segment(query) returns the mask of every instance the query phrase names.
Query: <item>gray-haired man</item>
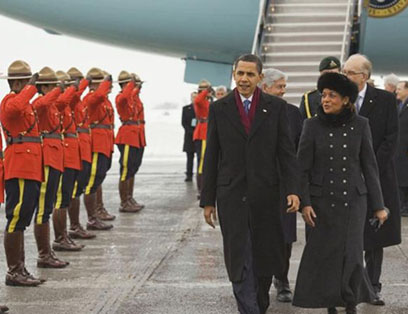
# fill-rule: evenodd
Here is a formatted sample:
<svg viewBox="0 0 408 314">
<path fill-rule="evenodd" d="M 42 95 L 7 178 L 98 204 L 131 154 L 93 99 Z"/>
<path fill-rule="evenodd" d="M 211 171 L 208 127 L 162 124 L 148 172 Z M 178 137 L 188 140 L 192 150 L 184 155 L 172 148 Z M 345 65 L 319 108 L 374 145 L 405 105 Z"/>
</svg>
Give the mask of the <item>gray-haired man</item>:
<svg viewBox="0 0 408 314">
<path fill-rule="evenodd" d="M 282 202 L 282 209 L 281 213 L 286 252 L 285 257 L 285 270 L 281 278 L 274 277 L 274 285 L 277 290 L 277 300 L 281 302 L 291 302 L 292 298 L 292 293 L 289 285 L 288 274 L 292 247 L 292 243 L 296 241 L 296 214 L 290 214 L 286 212 L 286 206 Z M 263 71 L 264 77 L 261 83 L 261 87 L 264 92 L 278 97 L 283 98 L 286 91 L 286 83 L 288 78 L 286 74 L 276 69 L 267 69 Z M 291 136 L 297 150 L 297 148 L 302 128 L 303 119 L 298 107 L 291 104 L 288 104 L 287 110 L 289 121 Z M 286 195 L 284 190 L 282 188 L 281 195 Z"/>
</svg>

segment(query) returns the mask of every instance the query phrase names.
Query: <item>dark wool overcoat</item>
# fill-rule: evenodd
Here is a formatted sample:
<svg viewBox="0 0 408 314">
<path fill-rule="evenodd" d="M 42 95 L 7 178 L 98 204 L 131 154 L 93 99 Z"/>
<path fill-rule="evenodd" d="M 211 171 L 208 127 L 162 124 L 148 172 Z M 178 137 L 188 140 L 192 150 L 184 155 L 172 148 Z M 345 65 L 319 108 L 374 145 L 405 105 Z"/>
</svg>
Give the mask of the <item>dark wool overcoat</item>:
<svg viewBox="0 0 408 314">
<path fill-rule="evenodd" d="M 284 184 L 287 194 L 298 194 L 298 169 L 294 146 L 290 136 L 287 111 L 287 103 L 281 99 L 261 92 L 249 134 L 245 131 L 235 100 L 234 92 L 210 105 L 206 150 L 203 174 L 204 181 L 200 203 L 201 207 L 217 205 L 219 220 L 223 237 L 225 263 L 230 280 L 234 282 L 241 281 L 245 258 L 245 250 L 249 232 L 251 237 L 255 271 L 257 276 L 281 275 L 284 268 L 284 240 L 281 223 L 280 184 Z M 280 181 L 279 173 L 283 174 Z"/>
<path fill-rule="evenodd" d="M 399 198 L 399 192 L 395 164 L 395 160 L 398 143 L 398 131 L 399 127 L 397 107 L 396 102 L 395 95 L 386 91 L 372 87 L 368 85 L 363 104 L 358 115 L 368 118 L 372 135 L 374 152 L 375 152 L 380 175 L 380 179 L 385 205 L 390 210 L 391 215 L 386 224 L 377 232 L 369 226 L 368 219 L 371 218 L 368 214 L 365 229 L 365 250 L 396 245 L 401 243 L 401 222 Z M 370 209 L 373 205 L 368 203 Z"/>
<path fill-rule="evenodd" d="M 194 109 L 192 104 L 183 107 L 182 114 L 182 125 L 185 131 L 184 135 L 183 152 L 192 153 L 196 152 L 195 151 L 195 147 L 193 141 L 193 135 L 195 127 L 192 124 L 193 119 L 195 119 L 195 114 Z"/>
<path fill-rule="evenodd" d="M 383 200 L 379 181 L 377 164 L 372 146 L 370 129 L 367 119 L 350 113 L 349 118 L 336 125 L 326 122 L 319 117 L 315 117 L 305 122 L 299 146 L 298 158 L 302 174 L 302 206 L 312 206 L 317 216 L 315 220 L 316 226 L 311 229 L 302 257 L 298 273 L 293 303 L 296 306 L 311 308 L 320 308 L 338 306 L 344 306 L 348 303 L 355 304 L 372 301 L 373 293 L 363 262 L 363 249 L 364 227 L 367 210 L 367 196 L 374 210 L 383 209 Z"/>
<path fill-rule="evenodd" d="M 399 141 L 396 160 L 396 167 L 399 187 L 408 187 L 408 100 L 403 105 L 402 109 L 399 112 Z"/>
<path fill-rule="evenodd" d="M 287 202 L 286 197 L 287 193 L 281 185 L 282 217 L 282 223 L 285 241 L 288 244 L 295 242 L 297 239 L 297 228 L 296 213 L 287 213 Z M 298 107 L 292 104 L 288 104 L 288 115 L 291 137 L 297 151 L 297 149 L 300 138 L 303 123 L 303 119 L 300 112 Z"/>
</svg>

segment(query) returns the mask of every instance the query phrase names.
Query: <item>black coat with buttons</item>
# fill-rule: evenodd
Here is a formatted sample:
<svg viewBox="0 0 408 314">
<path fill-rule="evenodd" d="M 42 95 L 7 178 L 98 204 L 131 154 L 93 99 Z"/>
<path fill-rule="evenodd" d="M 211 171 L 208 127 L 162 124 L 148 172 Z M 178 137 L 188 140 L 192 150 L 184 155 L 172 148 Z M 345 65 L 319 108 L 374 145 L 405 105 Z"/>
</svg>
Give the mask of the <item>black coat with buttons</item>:
<svg viewBox="0 0 408 314">
<path fill-rule="evenodd" d="M 391 246 L 401 243 L 401 222 L 399 198 L 399 191 L 395 163 L 396 154 L 398 143 L 398 133 L 399 127 L 397 106 L 395 95 L 386 91 L 372 87 L 368 85 L 365 97 L 359 115 L 368 118 L 372 135 L 374 152 L 375 152 L 379 170 L 380 180 L 385 206 L 389 209 L 391 213 L 390 217 L 384 225 L 378 232 L 374 232 L 367 220 L 372 217 L 367 215 L 365 230 L 365 250 Z M 369 208 L 373 208 L 369 202 Z"/>
<path fill-rule="evenodd" d="M 201 194 L 200 206 L 217 206 L 219 220 L 223 237 L 225 265 L 231 282 L 241 281 L 243 272 L 248 235 L 251 235 L 254 266 L 257 276 L 282 275 L 285 261 L 284 256 L 285 247 L 281 221 L 280 185 L 283 184 L 286 193 L 299 195 L 298 177 L 299 178 L 294 145 L 290 133 L 286 102 L 279 98 L 261 92 L 254 118 L 249 134 L 246 132 L 236 105 L 234 92 L 210 105 L 207 139 L 203 173 L 203 188 Z"/>
<path fill-rule="evenodd" d="M 298 274 L 293 305 L 312 308 L 343 306 L 347 303 L 356 304 L 372 300 L 372 290 L 363 262 L 363 249 L 364 229 L 368 198 L 373 209 L 380 210 L 384 207 L 375 155 L 373 150 L 370 130 L 368 120 L 349 111 L 341 123 L 324 120 L 325 115 L 320 106 L 318 117 L 306 120 L 299 145 L 298 158 L 302 174 L 302 207 L 311 205 L 317 216 L 315 220 L 316 226 L 312 228 L 304 250 Z"/>
</svg>

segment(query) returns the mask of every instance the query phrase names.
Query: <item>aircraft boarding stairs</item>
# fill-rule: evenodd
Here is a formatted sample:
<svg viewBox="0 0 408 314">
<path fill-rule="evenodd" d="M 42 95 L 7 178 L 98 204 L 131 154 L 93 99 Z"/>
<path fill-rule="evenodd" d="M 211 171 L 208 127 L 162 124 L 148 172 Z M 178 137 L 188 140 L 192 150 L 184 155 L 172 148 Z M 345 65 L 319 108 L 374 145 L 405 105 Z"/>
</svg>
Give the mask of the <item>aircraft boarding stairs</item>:
<svg viewBox="0 0 408 314">
<path fill-rule="evenodd" d="M 353 18 L 359 2 L 355 0 L 271 0 L 265 2 L 265 10 L 260 21 L 260 29 L 257 52 L 263 59 L 265 68 L 276 68 L 286 73 L 289 77 L 287 90 L 285 98 L 289 103 L 299 105 L 303 93 L 315 88 L 319 74 L 318 69 L 320 60 L 327 56 L 336 56 L 343 62 L 348 56 L 350 41 L 352 33 Z"/>
</svg>

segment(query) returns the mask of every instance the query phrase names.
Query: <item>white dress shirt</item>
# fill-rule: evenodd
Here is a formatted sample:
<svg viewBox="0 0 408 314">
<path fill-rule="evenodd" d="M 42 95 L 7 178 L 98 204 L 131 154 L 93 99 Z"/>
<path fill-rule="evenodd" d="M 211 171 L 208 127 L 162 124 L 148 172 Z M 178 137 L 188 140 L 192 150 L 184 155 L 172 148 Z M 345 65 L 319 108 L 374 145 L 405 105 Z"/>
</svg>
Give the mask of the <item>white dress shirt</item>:
<svg viewBox="0 0 408 314">
<path fill-rule="evenodd" d="M 253 94 L 249 97 L 247 98 L 240 94 L 241 100 L 243 105 L 245 100 L 249 100 L 250 102 L 248 109 L 249 112 L 250 109 L 252 104 Z"/>
</svg>

